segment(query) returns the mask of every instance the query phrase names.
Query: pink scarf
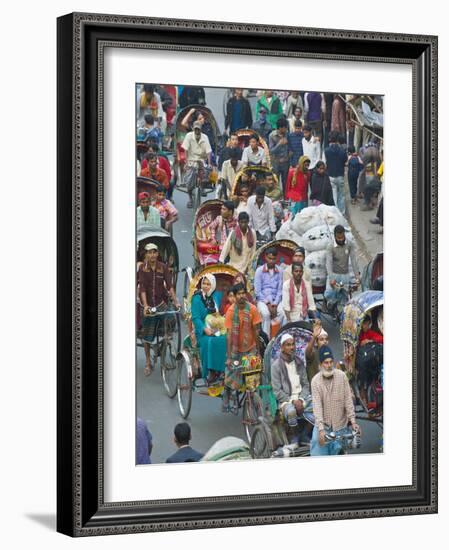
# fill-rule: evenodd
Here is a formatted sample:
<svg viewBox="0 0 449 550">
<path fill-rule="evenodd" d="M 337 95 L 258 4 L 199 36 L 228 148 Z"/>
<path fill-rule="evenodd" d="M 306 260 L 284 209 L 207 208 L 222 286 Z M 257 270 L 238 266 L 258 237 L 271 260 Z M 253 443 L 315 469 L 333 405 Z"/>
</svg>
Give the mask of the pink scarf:
<svg viewBox="0 0 449 550">
<path fill-rule="evenodd" d="M 302 307 L 302 318 L 307 320 L 308 314 L 308 305 L 307 294 L 304 279 L 302 279 L 301 282 Z M 294 307 L 295 301 L 295 284 L 292 276 L 290 280 L 289 297 L 291 311 Z"/>
</svg>

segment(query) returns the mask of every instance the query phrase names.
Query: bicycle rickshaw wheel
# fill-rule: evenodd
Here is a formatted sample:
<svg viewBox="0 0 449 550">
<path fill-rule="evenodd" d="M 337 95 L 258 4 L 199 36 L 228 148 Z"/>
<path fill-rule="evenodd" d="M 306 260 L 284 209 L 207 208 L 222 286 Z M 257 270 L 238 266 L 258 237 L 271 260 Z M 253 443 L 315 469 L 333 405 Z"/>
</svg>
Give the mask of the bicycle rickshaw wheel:
<svg viewBox="0 0 449 550">
<path fill-rule="evenodd" d="M 192 399 L 193 385 L 193 371 L 189 355 L 186 351 L 182 351 L 178 355 L 176 360 L 177 364 L 177 392 L 178 406 L 181 416 L 185 419 L 187 418 L 190 412 Z"/>
<path fill-rule="evenodd" d="M 250 444 L 250 451 L 252 459 L 270 458 L 274 449 L 271 431 L 267 424 L 262 421 L 255 427 L 252 436 Z"/>
<path fill-rule="evenodd" d="M 160 356 L 162 380 L 168 397 L 172 398 L 176 395 L 177 391 L 178 378 L 177 373 L 177 364 L 176 360 L 177 350 L 174 349 L 175 342 L 170 334 L 170 318 L 164 318 L 164 338 L 162 344 Z"/>
<path fill-rule="evenodd" d="M 252 436 L 255 428 L 259 421 L 259 417 L 263 416 L 263 411 L 262 400 L 259 395 L 255 392 L 247 392 L 244 401 L 243 405 L 242 418 L 242 422 L 248 443 L 251 443 Z"/>
</svg>

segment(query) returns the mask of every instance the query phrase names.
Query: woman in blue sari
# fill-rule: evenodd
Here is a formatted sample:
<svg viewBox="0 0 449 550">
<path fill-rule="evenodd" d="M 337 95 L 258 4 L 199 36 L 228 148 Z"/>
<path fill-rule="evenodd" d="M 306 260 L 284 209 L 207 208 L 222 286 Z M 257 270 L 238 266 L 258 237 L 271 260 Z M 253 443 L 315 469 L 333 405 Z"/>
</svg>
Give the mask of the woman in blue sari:
<svg viewBox="0 0 449 550">
<path fill-rule="evenodd" d="M 200 285 L 200 290 L 196 291 L 192 298 L 191 310 L 193 323 L 196 337 L 200 351 L 203 378 L 207 378 L 210 383 L 218 377 L 219 373 L 224 372 L 226 359 L 226 335 L 214 333 L 213 329 L 209 327 L 206 318 L 208 315 L 219 314 L 219 308 L 222 298 L 222 292 L 216 290 L 216 280 L 214 275 L 210 274 L 206 274 L 201 280 Z"/>
</svg>

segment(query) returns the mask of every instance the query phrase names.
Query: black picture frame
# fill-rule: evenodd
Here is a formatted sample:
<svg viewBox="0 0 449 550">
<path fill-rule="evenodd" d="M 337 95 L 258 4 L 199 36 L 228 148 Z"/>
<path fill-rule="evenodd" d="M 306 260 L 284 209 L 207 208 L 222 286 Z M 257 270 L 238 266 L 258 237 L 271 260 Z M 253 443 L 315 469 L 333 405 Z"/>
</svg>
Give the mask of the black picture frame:
<svg viewBox="0 0 449 550">
<path fill-rule="evenodd" d="M 249 525 L 429 513 L 437 513 L 437 80 L 437 36 L 427 36 L 245 24 L 76 13 L 60 17 L 57 22 L 58 138 L 58 354 L 58 458 L 57 531 L 72 536 L 81 536 Z M 203 51 L 249 52 L 255 55 L 287 55 L 314 58 L 410 64 L 413 71 L 413 240 L 414 244 L 413 271 L 413 408 L 413 482 L 411 486 L 263 495 L 183 499 L 167 501 L 105 503 L 103 497 L 103 371 L 102 294 L 103 290 L 102 247 L 103 240 L 102 121 L 100 115 L 103 68 L 102 57 L 104 43 L 125 47 L 138 46 Z"/>
</svg>

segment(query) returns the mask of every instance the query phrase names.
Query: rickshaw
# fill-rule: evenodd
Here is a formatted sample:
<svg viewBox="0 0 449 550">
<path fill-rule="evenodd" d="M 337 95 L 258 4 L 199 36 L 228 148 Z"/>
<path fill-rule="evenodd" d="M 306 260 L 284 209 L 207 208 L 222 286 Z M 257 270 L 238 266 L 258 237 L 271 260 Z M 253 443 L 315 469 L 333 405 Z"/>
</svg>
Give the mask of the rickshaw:
<svg viewBox="0 0 449 550">
<path fill-rule="evenodd" d="M 137 291 L 136 316 L 137 345 L 143 347 L 144 341 L 149 344 L 153 368 L 155 368 L 158 358 L 160 358 L 161 373 L 165 390 L 168 396 L 172 399 L 177 393 L 177 368 L 176 357 L 181 347 L 181 315 L 179 310 L 175 310 L 169 303 L 168 309 L 160 312 L 155 311 L 150 314 L 155 320 L 150 330 L 151 334 L 143 328 L 143 308 Z M 171 237 L 168 232 L 159 227 L 141 226 L 137 228 L 137 263 L 142 261 L 146 244 L 153 243 L 158 246 L 159 260 L 166 264 L 171 274 L 174 287 L 176 287 L 179 269 L 179 259 L 178 252 L 175 242 Z"/>
<path fill-rule="evenodd" d="M 216 277 L 217 285 L 217 290 L 224 292 L 229 289 L 235 279 L 240 273 L 233 267 L 221 264 L 205 266 L 190 279 L 190 283 L 185 285 L 184 306 L 185 317 L 187 321 L 187 334 L 184 339 L 181 351 L 177 354 L 178 376 L 177 392 L 179 410 L 182 417 L 187 418 L 191 409 L 193 392 L 206 396 L 223 398 L 225 393 L 225 385 L 223 375 L 212 383 L 208 383 L 202 376 L 200 350 L 197 344 L 191 316 L 191 303 L 194 292 L 198 289 L 203 276 L 208 273 L 212 274 Z M 243 408 L 242 421 L 248 442 L 250 441 L 253 427 L 257 424 L 257 420 L 261 413 L 260 398 L 257 393 L 257 387 L 260 381 L 260 373 L 262 369 L 261 361 L 255 361 L 251 359 L 246 362 L 242 361 L 242 365 L 235 366 L 241 374 L 243 382 L 239 388 L 237 396 L 237 406 L 233 413 L 238 414 L 239 409 Z M 260 348 L 264 353 L 266 343 L 265 339 L 261 335 Z"/>
<path fill-rule="evenodd" d="M 138 176 L 136 182 L 136 202 L 138 205 L 138 195 L 142 192 L 146 192 L 150 195 L 150 199 L 152 199 L 156 193 L 156 189 L 161 184 L 155 180 L 146 177 Z"/>
<path fill-rule="evenodd" d="M 376 255 L 364 268 L 362 272 L 361 281 L 362 289 L 363 291 L 370 290 L 383 290 L 383 252 L 376 254 Z"/>
<path fill-rule="evenodd" d="M 257 131 L 250 129 L 240 129 L 234 132 L 238 137 L 239 145 L 241 149 L 249 146 L 249 139 L 251 135 L 256 135 L 258 138 L 260 146 L 264 149 L 267 162 L 268 168 L 271 169 L 271 162 L 268 145 L 265 140 Z"/>
<path fill-rule="evenodd" d="M 383 421 L 383 344 L 368 343 L 364 346 L 359 346 L 359 338 L 363 321 L 368 314 L 372 320 L 372 329 L 383 333 L 383 304 L 384 300 L 382 291 L 369 290 L 361 293 L 345 306 L 341 319 L 340 334 L 344 347 L 344 365 L 358 406 L 362 408 L 362 416 L 358 415 L 361 419 L 374 420 L 381 425 Z"/>
<path fill-rule="evenodd" d="M 271 248 L 275 248 L 278 254 L 277 258 L 277 262 L 282 269 L 292 264 L 293 255 L 297 247 L 296 242 L 285 239 L 286 240 L 277 240 L 266 243 L 257 249 L 251 265 L 248 271 L 248 278 L 252 286 L 254 285 L 254 278 L 256 269 L 260 266 L 266 263 L 266 251 Z"/>
<path fill-rule="evenodd" d="M 249 195 L 254 194 L 257 186 L 266 184 L 266 179 L 267 175 L 273 176 L 276 185 L 279 185 L 278 179 L 272 170 L 272 169 L 266 166 L 246 166 L 237 174 L 233 184 L 231 193 L 232 197 L 238 197 L 240 194 L 240 186 L 243 182 L 249 186 Z"/>
<path fill-rule="evenodd" d="M 219 244 L 211 239 L 210 224 L 220 215 L 223 202 L 215 199 L 204 202 L 197 210 L 194 217 L 193 228 L 193 236 L 192 240 L 193 248 L 193 253 L 196 268 L 211 264 L 215 264 L 219 261 L 220 251 Z"/>
<path fill-rule="evenodd" d="M 228 436 L 220 439 L 215 442 L 206 453 L 201 460 L 201 462 L 215 462 L 241 460 L 247 460 L 251 459 L 250 449 L 248 444 L 242 439 L 232 436 Z"/>
<path fill-rule="evenodd" d="M 211 110 L 202 105 L 189 105 L 180 111 L 177 115 L 175 126 L 175 148 L 174 169 L 177 189 L 181 191 L 187 192 L 186 186 L 183 182 L 186 162 L 186 154 L 182 147 L 185 136 L 189 130 L 182 126 L 182 121 L 191 109 L 202 113 L 206 121 L 201 132 L 206 134 L 209 139 L 212 150 L 212 164 L 214 165 L 219 152 L 219 147 L 221 138 L 218 125 Z M 211 166 L 200 171 L 203 176 L 202 180 L 196 183 L 194 194 L 194 206 L 195 210 L 201 203 L 201 193 L 209 188 L 212 191 L 217 179 L 217 173 Z"/>
<path fill-rule="evenodd" d="M 279 357 L 281 349 L 281 336 L 287 332 L 293 336 L 295 343 L 295 353 L 306 365 L 305 354 L 305 349 L 312 336 L 312 325 L 308 322 L 301 321 L 286 324 L 270 342 L 266 348 L 264 356 L 262 382 L 257 390 L 262 400 L 262 408 L 263 414 L 259 417 L 259 421 L 253 430 L 250 448 L 252 458 L 265 458 L 291 456 L 310 456 L 310 446 L 307 442 L 296 446 L 290 446 L 288 437 L 289 427 L 280 410 L 271 385 L 271 364 Z M 300 420 L 300 424 L 303 429 L 311 431 L 315 422 L 310 401 L 309 401 Z"/>
</svg>

